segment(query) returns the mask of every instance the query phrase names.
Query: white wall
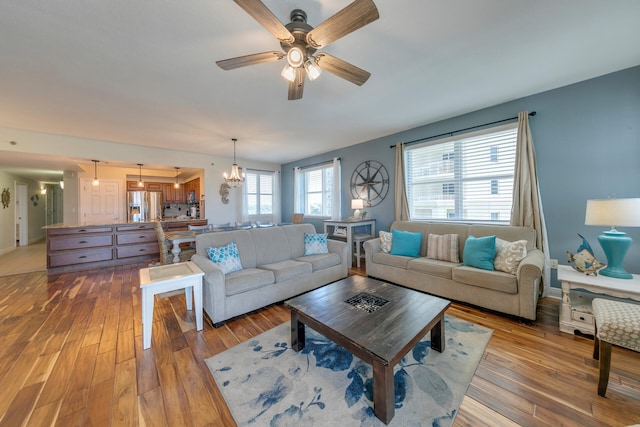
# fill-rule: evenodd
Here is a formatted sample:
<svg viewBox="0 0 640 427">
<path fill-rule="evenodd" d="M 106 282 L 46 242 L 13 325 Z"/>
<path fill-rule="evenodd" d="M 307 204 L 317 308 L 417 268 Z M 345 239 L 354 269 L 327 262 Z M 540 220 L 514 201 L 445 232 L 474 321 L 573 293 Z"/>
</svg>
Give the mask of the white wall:
<svg viewBox="0 0 640 427">
<path fill-rule="evenodd" d="M 174 166 L 197 168 L 203 169 L 201 179 L 201 191 L 205 196 L 205 217 L 212 223 L 232 222 L 240 219 L 240 207 L 241 189 L 231 190 L 228 204 L 222 204 L 218 189 L 223 181 L 223 173 L 229 171 L 234 159 L 230 157 L 204 154 L 124 144 L 113 142 L 57 135 L 0 127 L 0 141 L 17 141 L 16 146 L 4 145 L 0 151 L 0 156 L 6 151 L 43 154 L 81 159 L 148 164 L 167 165 L 168 177 L 175 173 Z M 74 173 L 75 177 L 70 177 L 71 173 L 64 173 L 65 186 L 64 197 L 64 223 L 78 221 L 79 201 L 79 178 L 85 175 L 93 178 L 93 170 L 83 173 Z M 238 157 L 238 162 L 241 167 L 280 171 L 280 165 L 260 162 L 250 162 Z M 102 169 L 98 163 L 98 174 L 100 178 Z"/>
</svg>

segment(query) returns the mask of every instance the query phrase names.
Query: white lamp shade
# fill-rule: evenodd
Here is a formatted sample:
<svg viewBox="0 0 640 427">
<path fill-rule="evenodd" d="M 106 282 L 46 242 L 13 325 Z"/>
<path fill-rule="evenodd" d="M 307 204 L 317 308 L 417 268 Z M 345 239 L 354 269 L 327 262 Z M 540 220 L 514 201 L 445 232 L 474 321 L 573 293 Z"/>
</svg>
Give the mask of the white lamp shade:
<svg viewBox="0 0 640 427">
<path fill-rule="evenodd" d="M 614 199 L 592 200 L 587 201 L 585 221 L 585 225 L 597 225 L 615 227 L 621 226 L 628 227 L 640 227 L 640 198 L 629 198 L 625 199 Z"/>
<path fill-rule="evenodd" d="M 361 199 L 352 199 L 351 204 L 351 209 L 362 209 L 364 206 L 363 200 Z"/>
</svg>

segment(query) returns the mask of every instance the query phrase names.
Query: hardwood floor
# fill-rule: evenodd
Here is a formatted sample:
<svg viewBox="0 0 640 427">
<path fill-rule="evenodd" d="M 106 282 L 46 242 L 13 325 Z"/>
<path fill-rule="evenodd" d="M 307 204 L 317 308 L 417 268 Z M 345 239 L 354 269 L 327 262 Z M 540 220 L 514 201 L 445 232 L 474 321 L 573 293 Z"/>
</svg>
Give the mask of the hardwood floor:
<svg viewBox="0 0 640 427">
<path fill-rule="evenodd" d="M 203 331 L 196 332 L 194 315 L 185 309 L 184 295 L 180 294 L 157 300 L 154 315 L 152 348 L 142 351 L 141 297 L 137 270 L 146 265 L 130 265 L 48 277 L 45 271 L 0 277 L 0 426 L 81 425 L 106 425 L 231 426 L 234 422 L 204 362 L 207 358 L 288 320 L 290 314 L 280 303 L 235 319 L 216 330 L 206 323 Z M 640 354 L 620 348 L 613 348 L 611 376 L 606 399 L 596 394 L 598 366 L 591 356 L 593 341 L 558 332 L 558 301 L 547 298 L 540 301 L 537 323 L 527 325 L 501 315 L 454 303 L 447 313 L 494 329 L 494 333 L 474 377 L 455 421 L 455 426 L 624 426 L 640 422 Z M 364 267 L 351 273 L 364 274 Z"/>
</svg>

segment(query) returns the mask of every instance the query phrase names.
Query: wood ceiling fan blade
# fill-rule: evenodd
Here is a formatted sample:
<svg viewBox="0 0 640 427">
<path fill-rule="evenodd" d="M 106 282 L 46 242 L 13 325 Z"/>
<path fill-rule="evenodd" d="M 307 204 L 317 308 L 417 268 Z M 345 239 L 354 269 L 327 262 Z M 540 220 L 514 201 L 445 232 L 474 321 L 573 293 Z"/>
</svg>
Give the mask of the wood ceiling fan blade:
<svg viewBox="0 0 640 427">
<path fill-rule="evenodd" d="M 291 43 L 295 40 L 291 33 L 269 9 L 259 0 L 234 0 L 237 4 L 257 21 L 261 25 L 275 37 L 282 42 Z"/>
<path fill-rule="evenodd" d="M 303 94 L 305 79 L 305 69 L 299 66 L 296 70 L 296 74 L 295 78 L 293 82 L 289 82 L 288 93 L 288 100 L 297 100 L 302 98 Z"/>
<path fill-rule="evenodd" d="M 316 56 L 316 64 L 324 71 L 326 71 L 360 86 L 366 82 L 370 76 L 370 73 L 334 56 L 324 53 L 318 53 Z"/>
<path fill-rule="evenodd" d="M 378 19 L 379 15 L 377 8 L 372 0 L 356 0 L 317 26 L 307 34 L 306 38 L 307 44 L 316 49 L 323 47 L 344 36 Z"/>
<path fill-rule="evenodd" d="M 237 57 L 224 60 L 216 61 L 216 64 L 221 68 L 225 70 L 230 70 L 246 66 L 275 61 L 282 59 L 285 55 L 283 52 L 271 51 Z"/>
</svg>

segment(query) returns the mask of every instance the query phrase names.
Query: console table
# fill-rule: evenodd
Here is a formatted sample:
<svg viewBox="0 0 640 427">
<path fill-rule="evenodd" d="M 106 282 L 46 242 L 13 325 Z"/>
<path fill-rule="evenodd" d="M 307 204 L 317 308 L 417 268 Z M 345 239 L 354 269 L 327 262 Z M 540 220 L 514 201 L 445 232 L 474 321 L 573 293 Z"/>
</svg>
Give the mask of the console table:
<svg viewBox="0 0 640 427">
<path fill-rule="evenodd" d="M 562 290 L 562 301 L 560 311 L 559 327 L 560 331 L 572 334 L 576 331 L 593 336 L 595 332 L 595 325 L 591 307 L 592 298 L 604 295 L 616 298 L 630 299 L 640 303 L 640 275 L 633 275 L 633 279 L 619 279 L 600 275 L 596 276 L 590 276 L 575 270 L 571 266 L 562 265 L 558 267 L 558 278 L 561 282 Z M 594 294 L 589 294 L 576 292 L 576 290 L 585 290 Z"/>
<path fill-rule="evenodd" d="M 372 239 L 376 237 L 375 223 L 375 219 L 362 220 L 354 219 L 341 219 L 339 220 L 324 220 L 324 232 L 327 233 L 329 238 L 340 239 L 345 239 L 348 247 L 348 267 L 352 268 L 353 249 L 355 229 L 366 226 Z M 344 235 L 335 233 L 337 228 L 342 228 L 346 229 L 346 233 Z"/>
</svg>

